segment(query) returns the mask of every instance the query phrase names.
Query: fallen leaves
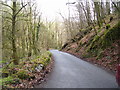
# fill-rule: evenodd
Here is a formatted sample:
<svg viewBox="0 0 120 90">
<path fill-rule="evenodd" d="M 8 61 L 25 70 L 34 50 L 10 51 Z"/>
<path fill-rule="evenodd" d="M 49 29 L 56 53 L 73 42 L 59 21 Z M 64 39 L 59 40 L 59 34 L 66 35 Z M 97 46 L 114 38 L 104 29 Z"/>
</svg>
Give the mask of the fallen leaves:
<svg viewBox="0 0 120 90">
<path fill-rule="evenodd" d="M 45 78 L 51 71 L 53 63 L 53 60 L 51 60 L 50 64 L 44 69 L 46 70 L 41 70 L 40 72 L 30 73 L 29 74 L 34 77 L 29 79 L 19 81 L 22 83 L 18 84 L 12 84 L 8 87 L 15 88 L 33 88 L 35 85 L 40 84 L 45 81 Z"/>
<path fill-rule="evenodd" d="M 3 85 L 3 88 L 33 88 L 36 84 L 40 84 L 45 81 L 46 76 L 51 72 L 52 68 L 52 66 L 54 62 L 52 58 L 52 56 L 46 56 L 45 54 L 44 58 L 43 58 L 32 59 L 28 60 L 22 62 L 22 60 L 19 65 L 19 66 L 12 67 L 12 68 L 10 67 L 9 69 L 13 71 L 17 71 L 13 74 L 12 72 L 11 74 L 11 76 L 14 80 L 14 77 L 18 78 L 20 83 L 11 83 Z M 35 70 L 36 66 L 37 67 L 40 69 L 40 65 L 41 66 L 43 67 L 43 65 L 39 63 L 41 59 L 43 63 L 43 61 L 45 58 L 45 62 L 44 60 L 46 66 L 44 66 L 45 67 L 41 69 L 41 70 Z M 49 63 L 48 61 L 49 58 Z"/>
</svg>

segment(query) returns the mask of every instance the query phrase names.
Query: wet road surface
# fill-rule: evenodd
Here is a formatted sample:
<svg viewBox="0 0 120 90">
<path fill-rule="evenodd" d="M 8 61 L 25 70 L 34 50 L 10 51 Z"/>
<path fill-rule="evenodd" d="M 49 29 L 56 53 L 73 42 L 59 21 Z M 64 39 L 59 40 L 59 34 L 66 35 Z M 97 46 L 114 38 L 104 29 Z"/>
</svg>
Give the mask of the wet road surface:
<svg viewBox="0 0 120 90">
<path fill-rule="evenodd" d="M 114 74 L 105 70 L 101 69 L 101 68 L 84 61 L 74 56 L 67 53 L 61 52 L 57 50 L 51 50 L 52 53 L 55 61 L 53 69 L 48 78 L 47 82 L 44 82 L 43 84 L 43 88 L 117 88 L 117 85 Z M 38 88 L 39 88 L 39 84 L 38 86 L 35 87 Z"/>
</svg>

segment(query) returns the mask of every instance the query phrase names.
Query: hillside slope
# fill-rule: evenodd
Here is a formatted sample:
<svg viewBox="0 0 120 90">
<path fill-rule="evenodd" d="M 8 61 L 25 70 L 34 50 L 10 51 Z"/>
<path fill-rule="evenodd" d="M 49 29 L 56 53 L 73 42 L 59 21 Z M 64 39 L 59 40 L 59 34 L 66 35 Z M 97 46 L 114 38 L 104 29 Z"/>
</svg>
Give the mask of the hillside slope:
<svg viewBox="0 0 120 90">
<path fill-rule="evenodd" d="M 63 51 L 76 55 L 76 56 L 81 58 L 85 60 L 93 63 L 103 67 L 110 70 L 115 71 L 116 71 L 116 65 L 119 63 L 120 59 L 120 21 L 117 16 L 113 15 L 111 15 L 106 18 L 105 19 L 106 24 L 105 24 L 100 28 L 97 26 L 95 26 L 95 27 L 97 31 L 97 36 L 96 34 L 93 28 L 94 27 L 89 27 L 83 31 L 79 32 L 74 38 L 69 41 L 62 47 L 62 51 Z M 82 38 L 81 33 L 84 33 L 84 35 Z M 110 18 L 113 17 L 113 19 L 111 22 Z"/>
</svg>

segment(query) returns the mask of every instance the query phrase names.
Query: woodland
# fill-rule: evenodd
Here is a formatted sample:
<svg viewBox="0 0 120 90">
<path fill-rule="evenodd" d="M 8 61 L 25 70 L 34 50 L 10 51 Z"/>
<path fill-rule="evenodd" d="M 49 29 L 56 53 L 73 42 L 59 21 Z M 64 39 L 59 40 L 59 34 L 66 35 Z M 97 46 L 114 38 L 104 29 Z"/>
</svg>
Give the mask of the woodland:
<svg viewBox="0 0 120 90">
<path fill-rule="evenodd" d="M 113 71 L 116 71 L 116 66 L 120 60 L 120 26 L 120 1 L 116 2 L 113 0 L 108 0 L 104 3 L 103 0 L 97 0 L 98 2 L 93 1 L 95 0 L 86 0 L 82 1 L 80 0 L 76 0 L 76 2 L 65 2 L 68 7 L 69 14 L 67 18 L 64 14 L 60 12 L 57 14 L 62 18 L 62 22 L 56 19 L 52 21 L 47 20 L 43 20 L 42 12 L 37 9 L 36 0 L 5 0 L 0 2 L 0 13 L 2 34 L 2 59 L 0 62 L 0 70 L 1 76 L 0 83 L 3 88 L 33 88 L 36 83 L 41 83 L 44 81 L 44 77 L 51 71 L 53 62 L 52 55 L 49 51 L 51 49 L 57 49 L 66 52 L 70 53 L 87 61 L 94 63 Z M 70 11 L 71 6 L 75 10 Z M 71 12 L 74 13 L 75 14 L 71 14 Z"/>
</svg>

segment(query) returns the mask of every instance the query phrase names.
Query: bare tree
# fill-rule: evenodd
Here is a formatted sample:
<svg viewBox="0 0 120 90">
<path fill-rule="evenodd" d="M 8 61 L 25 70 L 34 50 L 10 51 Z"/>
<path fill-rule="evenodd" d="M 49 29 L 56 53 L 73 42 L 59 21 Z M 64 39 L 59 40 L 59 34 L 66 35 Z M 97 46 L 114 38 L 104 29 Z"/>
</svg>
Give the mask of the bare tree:
<svg viewBox="0 0 120 90">
<path fill-rule="evenodd" d="M 12 22 L 12 52 L 13 50 L 12 54 L 13 53 L 12 57 L 13 55 L 13 60 L 14 64 L 18 64 L 19 63 L 17 54 L 16 43 L 16 34 L 15 36 L 16 32 L 16 29 L 15 31 L 16 27 L 16 20 L 17 16 L 19 13 L 27 4 L 23 5 L 19 10 L 15 10 L 17 9 L 17 6 L 16 1 L 13 1 L 12 4 L 13 4 L 12 7 L 6 4 L 2 3 L 2 5 L 9 7 L 12 11 L 12 20 L 11 18 Z"/>
</svg>

